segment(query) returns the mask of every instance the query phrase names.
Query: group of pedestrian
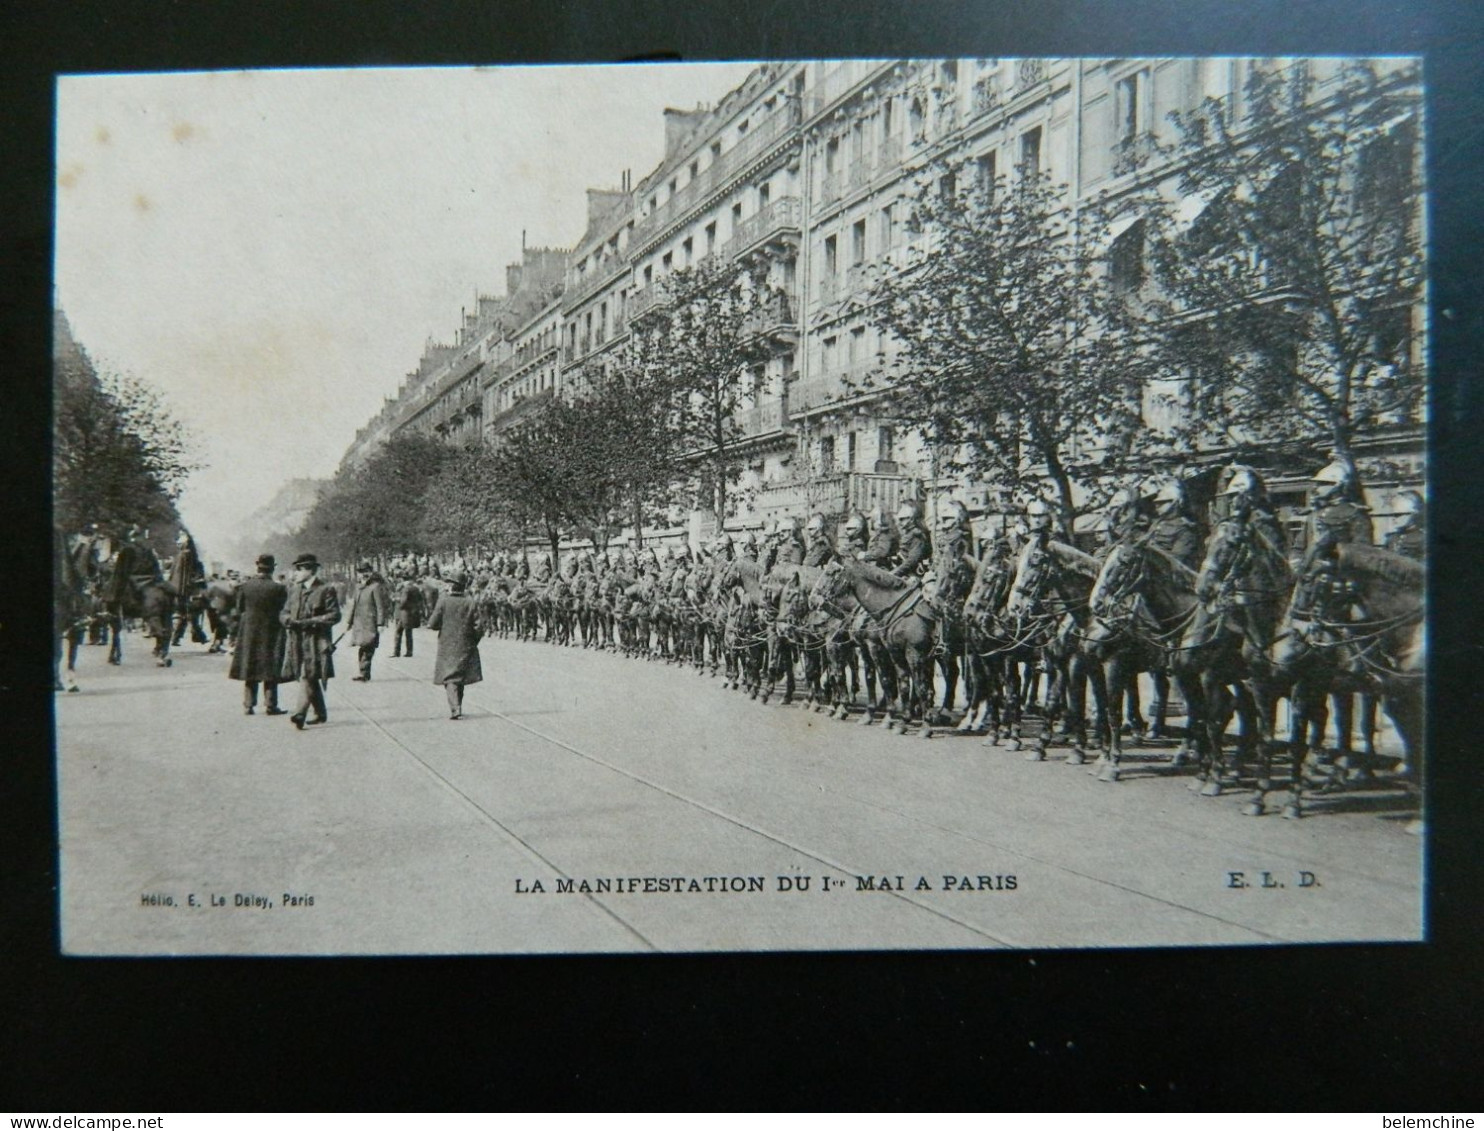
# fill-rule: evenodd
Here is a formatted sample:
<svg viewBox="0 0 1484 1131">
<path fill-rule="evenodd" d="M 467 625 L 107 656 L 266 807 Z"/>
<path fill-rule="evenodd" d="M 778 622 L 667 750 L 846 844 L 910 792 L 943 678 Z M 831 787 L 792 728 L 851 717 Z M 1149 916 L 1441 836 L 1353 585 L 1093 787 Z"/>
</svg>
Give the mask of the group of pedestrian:
<svg viewBox="0 0 1484 1131">
<path fill-rule="evenodd" d="M 256 560 L 256 575 L 237 586 L 233 603 L 235 643 L 228 677 L 244 683 L 244 714 L 255 715 L 261 686 L 266 715 L 288 714 L 278 703 L 278 684 L 294 682 L 299 685 L 299 702 L 289 719 L 298 730 L 329 721 L 325 693 L 334 672 L 335 627 L 342 620 L 342 600 L 335 586 L 322 580 L 317 556 L 308 552 L 295 558 L 290 586 L 274 579 L 276 559 L 266 552 Z M 346 602 L 345 630 L 357 652 L 356 682 L 369 682 L 382 627 L 396 623 L 394 657 L 413 655 L 413 630 L 420 623 L 426 597 L 415 579 L 400 579 L 395 595 L 389 594 L 385 582 L 368 563 L 358 566 L 356 586 Z M 468 577 L 457 573 L 445 581 L 449 591 L 437 600 L 426 626 L 440 634 L 433 681 L 445 686 L 450 720 L 462 718 L 464 685 L 482 680 L 478 646 L 482 631 L 467 593 Z"/>
</svg>

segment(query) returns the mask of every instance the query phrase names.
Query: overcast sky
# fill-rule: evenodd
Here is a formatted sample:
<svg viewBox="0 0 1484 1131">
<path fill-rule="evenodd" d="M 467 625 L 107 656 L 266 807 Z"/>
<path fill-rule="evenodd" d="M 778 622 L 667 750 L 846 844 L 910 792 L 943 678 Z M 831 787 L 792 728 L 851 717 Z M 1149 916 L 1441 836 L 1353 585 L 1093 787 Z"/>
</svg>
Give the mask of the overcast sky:
<svg viewBox="0 0 1484 1131">
<path fill-rule="evenodd" d="M 641 179 L 663 157 L 663 107 L 713 103 L 748 73 L 744 64 L 599 67 L 274 71 L 67 77 L 58 80 L 56 293 L 77 337 L 102 369 L 136 375 L 158 388 L 193 432 L 209 468 L 196 474 L 181 501 L 181 513 L 208 553 L 288 478 L 331 474 L 356 431 L 416 364 L 427 336 L 449 341 L 476 292 L 503 294 L 505 264 L 519 260 L 522 228 L 531 246 L 572 246 L 585 229 L 585 188 L 616 186 L 625 168 Z"/>
</svg>

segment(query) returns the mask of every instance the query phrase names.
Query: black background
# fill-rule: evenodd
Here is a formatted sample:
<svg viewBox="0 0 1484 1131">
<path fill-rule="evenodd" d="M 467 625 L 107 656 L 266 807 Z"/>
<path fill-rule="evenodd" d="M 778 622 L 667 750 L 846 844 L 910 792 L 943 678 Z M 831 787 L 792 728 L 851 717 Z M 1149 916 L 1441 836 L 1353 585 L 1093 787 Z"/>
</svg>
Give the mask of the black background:
<svg viewBox="0 0 1484 1131">
<path fill-rule="evenodd" d="M 1054 1108 L 1444 1110 L 1478 1105 L 1481 1043 L 1480 765 L 1480 426 L 1481 76 L 1480 30 L 1473 4 L 1246 0 L 1242 3 L 928 3 L 578 4 L 212 3 L 38 5 L 0 17 L 4 210 L 0 220 L 0 522 L 0 738 L 0 1104 L 35 1111 L 612 1107 Z M 259 67 L 836 56 L 1194 54 L 1425 54 L 1428 110 L 1433 376 L 1432 418 L 1429 943 L 1416 945 L 1086 952 L 298 960 L 71 960 L 58 957 L 53 766 L 50 751 L 48 468 L 53 87 L 55 73 Z"/>
</svg>

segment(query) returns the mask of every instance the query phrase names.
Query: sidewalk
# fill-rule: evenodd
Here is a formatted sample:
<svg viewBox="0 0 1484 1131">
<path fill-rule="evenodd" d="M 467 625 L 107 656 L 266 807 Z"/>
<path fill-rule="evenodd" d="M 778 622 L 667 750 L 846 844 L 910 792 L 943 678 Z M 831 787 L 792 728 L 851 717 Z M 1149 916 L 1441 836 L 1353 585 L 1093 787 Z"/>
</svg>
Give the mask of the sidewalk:
<svg viewBox="0 0 1484 1131">
<path fill-rule="evenodd" d="M 188 649 L 162 671 L 131 637 L 124 667 L 106 668 L 99 648 L 83 652 L 80 695 L 59 695 L 63 945 L 72 954 L 303 954 L 1191 945 L 1420 937 L 1421 842 L 1404 834 L 1395 795 L 1351 795 L 1298 822 L 1241 816 L 1242 795 L 1202 799 L 1152 764 L 1111 785 L 1053 758 L 1044 764 L 955 735 L 924 742 L 748 700 L 691 671 L 543 644 L 485 641 L 486 682 L 469 688 L 464 721 L 448 722 L 441 689 L 430 682 L 434 636 L 420 631 L 415 660 L 378 655 L 372 683 L 352 683 L 353 656 L 342 648 L 327 725 L 296 732 L 285 717 L 244 716 L 224 658 Z"/>
</svg>

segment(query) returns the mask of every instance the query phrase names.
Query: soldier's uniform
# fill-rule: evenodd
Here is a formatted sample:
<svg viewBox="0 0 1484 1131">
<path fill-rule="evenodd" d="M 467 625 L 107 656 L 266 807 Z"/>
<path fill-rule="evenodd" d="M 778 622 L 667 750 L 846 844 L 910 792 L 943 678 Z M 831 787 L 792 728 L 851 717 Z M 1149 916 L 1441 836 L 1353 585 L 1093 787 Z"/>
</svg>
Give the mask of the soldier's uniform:
<svg viewBox="0 0 1484 1131">
<path fill-rule="evenodd" d="M 1202 527 L 1190 516 L 1184 489 L 1178 480 L 1171 479 L 1162 485 L 1155 499 L 1156 512 L 1147 534 L 1148 543 L 1192 570 L 1199 568 L 1203 544 Z"/>
<path fill-rule="evenodd" d="M 897 517 L 901 534 L 898 552 L 892 572 L 903 577 L 915 577 L 920 576 L 932 554 L 932 545 L 927 533 L 918 523 L 915 508 L 904 506 L 898 513 Z"/>
<path fill-rule="evenodd" d="M 841 537 L 836 549 L 838 556 L 864 560 L 869 544 L 865 518 L 859 514 L 852 514 L 847 519 L 841 530 Z"/>
<path fill-rule="evenodd" d="M 876 517 L 868 544 L 862 560 L 879 568 L 889 570 L 894 562 L 899 544 L 899 540 L 889 516 L 883 512 Z"/>
<path fill-rule="evenodd" d="M 1262 482 L 1250 468 L 1238 468 L 1223 495 L 1231 500 L 1231 512 L 1213 533 L 1197 577 L 1196 592 L 1203 605 L 1186 636 L 1186 647 L 1207 642 L 1224 622 L 1242 633 L 1252 645 L 1264 651 L 1271 642 L 1265 638 L 1272 618 L 1259 613 L 1260 608 L 1286 599 L 1285 584 L 1286 539 L 1274 515 L 1263 505 L 1265 492 Z"/>
<path fill-rule="evenodd" d="M 1425 511 L 1422 498 L 1416 491 L 1404 492 L 1402 503 L 1408 516 L 1402 525 L 1388 534 L 1384 542 L 1384 549 L 1420 561 L 1424 559 L 1426 551 Z"/>
<path fill-rule="evenodd" d="M 1322 607 L 1338 617 L 1348 613 L 1357 596 L 1354 586 L 1341 575 L 1335 551 L 1340 544 L 1372 544 L 1373 529 L 1368 508 L 1354 501 L 1359 492 L 1353 467 L 1347 461 L 1338 459 L 1316 473 L 1306 531 L 1307 547 L 1299 568 L 1300 604 L 1309 608 Z"/>
<path fill-rule="evenodd" d="M 812 567 L 822 567 L 835 559 L 837 555 L 835 546 L 822 516 L 817 515 L 811 518 L 809 525 L 809 538 L 802 564 Z"/>
</svg>

